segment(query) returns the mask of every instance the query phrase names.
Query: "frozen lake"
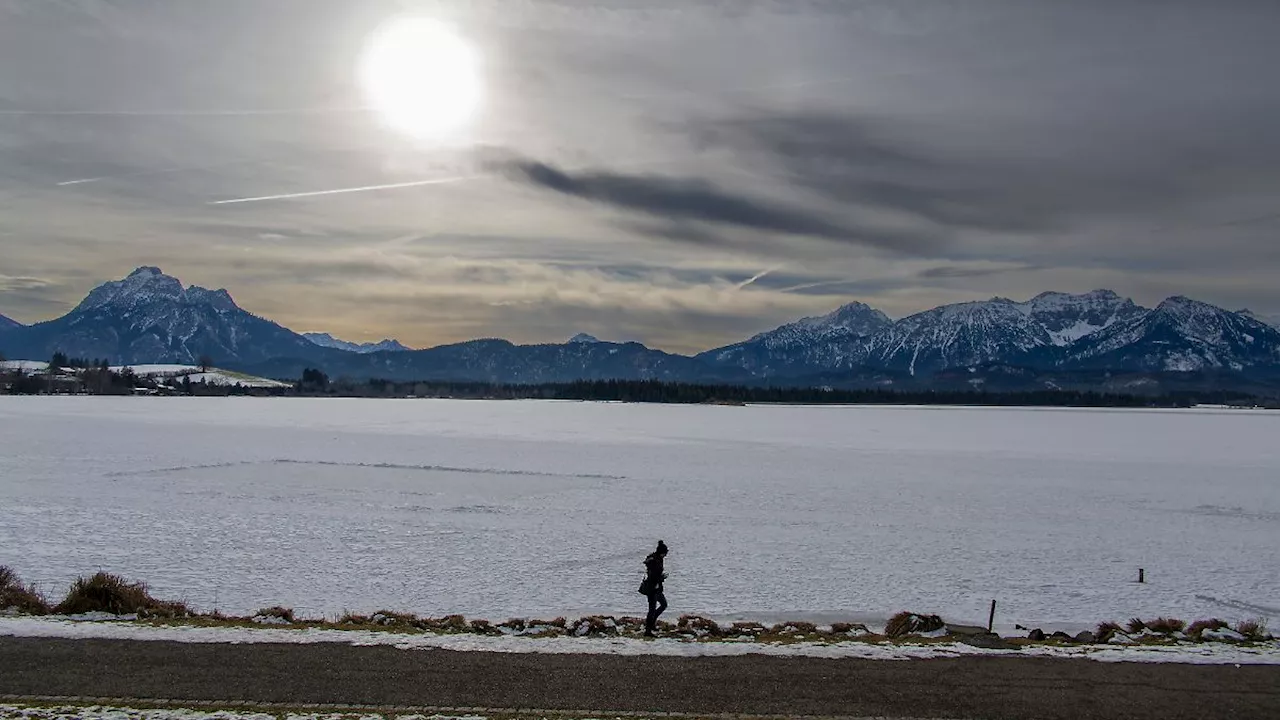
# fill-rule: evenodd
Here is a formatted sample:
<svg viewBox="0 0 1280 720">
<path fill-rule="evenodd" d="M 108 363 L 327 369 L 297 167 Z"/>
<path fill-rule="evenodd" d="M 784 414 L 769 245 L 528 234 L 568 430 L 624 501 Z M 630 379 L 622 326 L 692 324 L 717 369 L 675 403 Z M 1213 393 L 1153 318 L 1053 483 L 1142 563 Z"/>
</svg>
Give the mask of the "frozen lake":
<svg viewBox="0 0 1280 720">
<path fill-rule="evenodd" d="M 659 537 L 670 545 L 668 593 L 672 616 L 693 611 L 720 617 L 876 620 L 905 608 L 983 624 L 990 599 L 1000 600 L 998 624 L 1086 626 L 1101 620 L 1168 614 L 1181 617 L 1280 618 L 1280 414 L 1255 411 L 1119 411 L 864 407 L 715 407 L 577 403 L 326 399 L 0 397 L 0 560 L 56 597 L 76 575 L 103 569 L 148 581 L 158 596 L 237 613 L 279 603 L 311 615 L 382 609 L 499 618 L 599 612 L 642 615 L 641 560 Z M 1148 584 L 1134 583 L 1139 566 L 1146 569 Z"/>
</svg>

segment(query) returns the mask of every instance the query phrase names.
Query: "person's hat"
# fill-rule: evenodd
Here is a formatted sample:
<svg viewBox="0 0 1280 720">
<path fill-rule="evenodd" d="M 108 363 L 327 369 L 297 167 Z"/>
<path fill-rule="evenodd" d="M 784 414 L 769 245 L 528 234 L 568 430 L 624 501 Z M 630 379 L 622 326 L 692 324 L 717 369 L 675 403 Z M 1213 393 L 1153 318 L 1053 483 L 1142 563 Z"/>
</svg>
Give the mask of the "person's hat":
<svg viewBox="0 0 1280 720">
<path fill-rule="evenodd" d="M 656 552 L 664 555 L 668 553 L 668 549 L 664 541 L 660 540 L 659 539 Z"/>
</svg>

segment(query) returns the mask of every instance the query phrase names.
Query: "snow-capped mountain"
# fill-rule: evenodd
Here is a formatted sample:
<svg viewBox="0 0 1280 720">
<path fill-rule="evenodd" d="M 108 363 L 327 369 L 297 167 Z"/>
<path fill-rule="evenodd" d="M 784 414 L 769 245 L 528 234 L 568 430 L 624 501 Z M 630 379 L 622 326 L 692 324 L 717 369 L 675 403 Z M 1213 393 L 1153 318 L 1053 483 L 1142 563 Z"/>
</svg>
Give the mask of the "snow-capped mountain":
<svg viewBox="0 0 1280 720">
<path fill-rule="evenodd" d="M 168 363 L 194 364 L 206 353 L 220 367 L 280 378 L 297 377 L 305 367 L 320 368 L 331 375 L 356 378 L 521 383 L 649 379 L 684 382 L 829 385 L 843 387 L 954 388 L 958 387 L 1057 388 L 1119 390 L 1148 387 L 1184 390 L 1233 388 L 1247 392 L 1280 393 L 1280 331 L 1249 312 L 1234 313 L 1183 297 L 1170 298 L 1149 311 L 1106 289 L 1083 294 L 1044 293 L 1022 303 L 1003 298 L 942 306 L 895 321 L 863 303 L 851 303 L 823 316 L 803 318 L 738 343 L 690 357 L 650 349 L 641 344 L 604 342 L 583 333 L 562 344 L 516 345 L 504 340 L 479 340 L 413 352 L 393 340 L 357 346 L 320 333 L 303 336 L 239 308 L 227 292 L 185 285 L 154 267 L 140 267 L 124 279 L 101 284 L 66 316 L 29 326 L 0 321 L 0 351 L 10 358 L 41 360 L 59 351 L 73 357 L 104 358 L 115 364 Z"/>
<path fill-rule="evenodd" d="M 865 356 L 866 341 L 894 324 L 883 312 L 855 301 L 825 315 L 805 318 L 756 335 L 748 340 L 699 354 L 697 358 L 716 365 L 740 368 L 757 377 L 784 374 L 806 373 L 851 368 L 861 364 Z"/>
<path fill-rule="evenodd" d="M 1111 326 L 1069 346 L 1056 364 L 1067 367 L 1184 372 L 1211 369 L 1247 370 L 1257 368 L 1280 369 L 1280 330 L 1254 319 L 1202 302 L 1176 296 L 1164 301 L 1152 311 Z"/>
<path fill-rule="evenodd" d="M 116 364 L 153 363 L 196 363 L 202 355 L 208 355 L 221 365 L 260 361 L 279 356 L 316 357 L 321 351 L 299 335 L 239 308 L 226 290 L 210 290 L 196 286 L 186 287 L 177 279 L 154 267 L 139 267 L 123 280 L 107 282 L 92 290 L 78 306 L 61 318 L 11 330 L 5 334 L 6 351 L 15 357 L 44 358 L 59 350 L 72 357 L 105 358 Z"/>
<path fill-rule="evenodd" d="M 306 339 L 317 346 L 363 354 L 386 351 L 390 352 L 400 352 L 412 350 L 394 339 L 384 339 L 378 342 L 356 343 L 339 339 L 328 333 L 308 332 L 301 335 Z"/>
<path fill-rule="evenodd" d="M 0 313 L 0 332 L 15 328 L 22 327 L 22 324 L 5 316 Z"/>
<path fill-rule="evenodd" d="M 1055 292 L 1045 292 L 1024 303 L 1017 303 L 1018 307 L 1047 330 L 1052 344 L 1061 346 L 1068 345 L 1085 336 L 1110 326 L 1142 315 L 1146 310 L 1127 298 L 1123 298 L 1111 290 L 1097 290 L 1077 295 Z"/>
<path fill-rule="evenodd" d="M 907 372 L 912 375 L 925 375 L 948 368 L 974 366 L 992 362 L 1037 363 L 1037 357 L 1050 348 L 1068 346 L 1116 324 L 1142 316 L 1147 310 L 1109 290 L 1097 290 L 1083 294 L 1045 292 L 1023 303 L 1003 298 L 943 306 L 902 319 L 871 341 L 865 361 L 868 365 Z"/>
<path fill-rule="evenodd" d="M 1049 331 L 1018 303 L 1001 297 L 990 300 L 942 306 L 904 318 L 871 339 L 863 362 L 871 366 L 904 371 L 911 375 L 929 375 L 935 371 L 951 367 L 977 365 L 1000 358 L 1017 357 L 1035 349 L 1054 344 L 1054 340 Z"/>
</svg>

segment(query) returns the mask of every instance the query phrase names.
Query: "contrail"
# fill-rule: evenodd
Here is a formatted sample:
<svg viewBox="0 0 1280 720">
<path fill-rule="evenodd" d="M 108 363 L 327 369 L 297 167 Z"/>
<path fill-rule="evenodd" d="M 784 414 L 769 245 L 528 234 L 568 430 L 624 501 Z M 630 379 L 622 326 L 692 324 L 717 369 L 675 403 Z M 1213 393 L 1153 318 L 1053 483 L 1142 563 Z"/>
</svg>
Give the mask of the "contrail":
<svg viewBox="0 0 1280 720">
<path fill-rule="evenodd" d="M 302 198 L 404 188 L 460 182 L 489 176 L 487 175 L 467 175 L 451 177 L 388 184 L 353 187 L 296 193 L 291 193 L 213 201 L 206 204 L 213 205 L 222 205 Z"/>
<path fill-rule="evenodd" d="M 850 279 L 843 279 L 839 280 L 835 280 L 821 281 L 801 284 L 779 289 L 778 292 L 792 292 L 800 290 L 810 289 L 832 285 L 836 285 L 848 283 L 856 281 Z"/>
<path fill-rule="evenodd" d="M 405 188 L 453 183 L 485 178 L 501 177 L 502 172 L 501 168 L 492 171 L 452 177 L 395 183 L 343 188 L 232 199 L 208 202 L 207 205 L 222 205 L 292 199 Z M 678 158 L 663 158 L 619 163 L 610 167 L 618 168 L 637 167 L 669 163 Z M 567 171 L 577 172 L 594 166 L 563 168 Z"/>
<path fill-rule="evenodd" d="M 57 186 L 69 186 L 96 182 L 108 180 L 138 177 L 152 175 L 202 171 L 222 168 L 245 164 L 264 164 L 269 161 L 251 159 L 244 159 L 213 164 L 194 166 L 183 166 L 140 171 L 66 181 L 56 183 Z"/>
<path fill-rule="evenodd" d="M 741 290 L 753 284 L 773 272 L 782 268 L 782 265 L 778 265 L 761 271 L 744 281 L 737 284 L 736 289 Z"/>
</svg>

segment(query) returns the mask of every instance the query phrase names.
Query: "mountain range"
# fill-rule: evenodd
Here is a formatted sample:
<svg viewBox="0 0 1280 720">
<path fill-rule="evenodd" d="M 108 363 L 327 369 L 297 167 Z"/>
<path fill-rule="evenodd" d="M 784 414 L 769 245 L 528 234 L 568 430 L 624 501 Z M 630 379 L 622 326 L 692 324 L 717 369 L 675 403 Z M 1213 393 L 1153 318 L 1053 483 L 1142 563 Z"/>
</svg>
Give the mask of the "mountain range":
<svg viewBox="0 0 1280 720">
<path fill-rule="evenodd" d="M 299 334 L 240 308 L 226 291 L 189 286 L 153 267 L 141 267 L 122 280 L 103 283 L 63 317 L 25 327 L 0 316 L 0 352 L 11 358 L 43 359 L 55 352 L 118 363 L 195 363 L 205 354 L 225 368 L 278 378 L 295 378 L 307 367 L 318 367 L 333 376 L 398 380 L 444 380 L 519 383 L 565 382 L 582 379 L 652 379 L 669 381 L 862 388 L 1023 390 L 1051 388 L 1141 392 L 1225 390 L 1280 396 L 1280 324 L 1248 311 L 1233 312 L 1184 297 L 1170 297 L 1151 310 L 1106 289 L 1076 295 L 1048 291 L 1022 303 L 1003 298 L 941 306 L 894 321 L 878 310 L 856 301 L 823 316 L 804 318 L 744 340 L 690 357 L 651 349 L 637 342 L 612 343 L 582 333 L 560 344 L 517 345 L 502 339 L 485 339 L 413 351 L 394 340 L 355 345 L 322 333 Z"/>
<path fill-rule="evenodd" d="M 328 333 L 310 332 L 301 334 L 304 338 L 318 346 L 363 354 L 386 351 L 391 352 L 399 352 L 412 350 L 394 339 L 384 339 L 378 342 L 356 343 L 339 339 Z"/>
</svg>

